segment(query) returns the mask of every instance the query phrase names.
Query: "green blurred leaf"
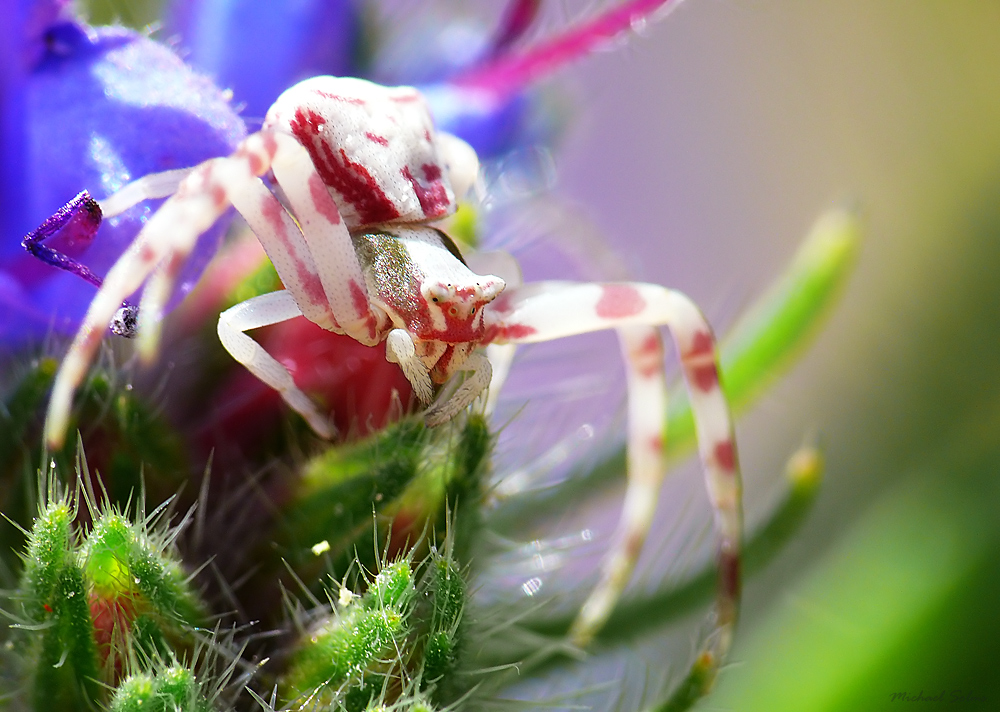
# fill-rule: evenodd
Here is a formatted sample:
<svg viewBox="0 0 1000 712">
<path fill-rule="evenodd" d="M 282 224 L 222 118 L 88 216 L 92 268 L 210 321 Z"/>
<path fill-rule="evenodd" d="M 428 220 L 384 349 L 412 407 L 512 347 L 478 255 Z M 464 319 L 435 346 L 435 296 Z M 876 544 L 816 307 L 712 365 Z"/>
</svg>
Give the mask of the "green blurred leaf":
<svg viewBox="0 0 1000 712">
<path fill-rule="evenodd" d="M 998 626 L 995 601 L 1000 600 L 1000 574 L 995 563 L 1000 555 L 1000 521 L 995 514 L 1000 497 L 1000 451 L 982 453 L 983 434 L 977 426 L 972 437 L 961 437 L 879 499 L 792 590 L 788 591 L 753 636 L 739 642 L 731 658 L 734 663 L 720 678 L 719 689 L 706 702 L 706 709 L 733 708 L 744 710 L 841 712 L 900 708 L 906 704 L 899 696 L 944 696 L 935 709 L 993 710 L 1000 699 L 1000 683 L 994 664 Z M 988 425 L 1000 425 L 995 416 Z"/>
</svg>

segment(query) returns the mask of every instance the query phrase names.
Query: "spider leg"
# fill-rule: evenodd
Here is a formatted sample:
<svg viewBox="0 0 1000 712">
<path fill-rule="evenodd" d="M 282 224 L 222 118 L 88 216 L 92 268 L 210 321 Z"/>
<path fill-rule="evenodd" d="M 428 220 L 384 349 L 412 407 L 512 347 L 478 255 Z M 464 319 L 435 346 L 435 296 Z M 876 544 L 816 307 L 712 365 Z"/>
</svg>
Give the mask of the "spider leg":
<svg viewBox="0 0 1000 712">
<path fill-rule="evenodd" d="M 504 251 L 474 251 L 464 256 L 467 264 L 472 271 L 478 274 L 493 274 L 503 279 L 507 290 L 512 290 L 524 283 L 519 263 L 513 256 Z M 505 344 L 490 343 L 486 347 L 486 355 L 492 366 L 492 375 L 484 411 L 488 415 L 495 411 L 499 395 L 511 369 L 517 346 L 511 343 Z"/>
<path fill-rule="evenodd" d="M 211 161 L 196 169 L 181 183 L 181 189 L 154 214 L 135 240 L 106 275 L 104 282 L 91 304 L 56 377 L 49 405 L 45 430 L 47 443 L 54 448 L 62 444 L 68 424 L 73 392 L 83 379 L 106 329 L 123 299 L 140 287 L 145 279 L 161 261 L 168 257 L 187 254 L 198 237 L 220 216 L 226 202 L 224 194 L 202 192 L 215 162 Z M 149 325 L 154 311 L 158 317 L 159 308 L 140 313 L 140 330 Z M 144 337 L 155 342 L 155 334 Z M 144 295 L 142 307 L 146 307 L 148 301 Z"/>
<path fill-rule="evenodd" d="M 421 403 L 429 403 L 433 398 L 433 384 L 426 367 L 416 352 L 415 346 L 411 335 L 404 329 L 393 329 L 386 337 L 386 358 L 388 362 L 398 364 L 406 377 L 413 387 L 414 391 Z"/>
<path fill-rule="evenodd" d="M 305 418 L 316 433 L 327 439 L 332 438 L 336 431 L 328 418 L 321 414 L 314 402 L 296 386 L 292 377 L 286 368 L 269 354 L 255 341 L 243 332 L 253 329 L 289 320 L 302 314 L 291 293 L 284 290 L 258 296 L 231 307 L 220 315 L 218 325 L 218 335 L 223 345 L 233 358 L 245 366 L 252 374 L 278 392 L 289 406 Z"/>
<path fill-rule="evenodd" d="M 456 201 L 461 201 L 475 184 L 478 177 L 480 167 L 478 157 L 474 149 L 462 139 L 444 132 L 438 132 L 436 136 L 436 143 L 440 160 L 444 164 Z"/>
<path fill-rule="evenodd" d="M 63 441 L 69 420 L 73 392 L 82 381 L 105 330 L 124 298 L 138 289 L 146 279 L 160 267 L 147 286 L 140 305 L 139 348 L 148 356 L 155 351 L 158 334 L 158 321 L 178 272 L 200 236 L 233 204 L 247 212 L 286 286 L 295 297 L 302 312 L 322 325 L 330 321 L 324 295 L 315 278 L 316 271 L 303 240 L 289 217 L 257 177 L 268 171 L 276 147 L 268 135 L 259 133 L 245 139 L 232 156 L 212 159 L 189 171 L 174 193 L 151 218 L 135 240 L 106 275 L 104 282 L 91 304 L 55 379 L 46 422 L 46 440 L 51 447 L 59 447 Z"/>
<path fill-rule="evenodd" d="M 146 200 L 168 197 L 176 192 L 180 184 L 191 172 L 194 168 L 185 168 L 161 172 L 144 176 L 127 184 L 115 193 L 99 202 L 101 210 L 105 218 L 113 217 L 122 213 L 137 204 Z"/>
<path fill-rule="evenodd" d="M 342 332 L 368 346 L 379 343 L 383 334 L 379 328 L 379 318 L 370 305 L 365 278 L 346 224 L 306 149 L 293 137 L 276 130 L 272 133 L 277 147 L 272 166 L 276 181 L 281 186 L 301 229 L 331 310 Z"/>
<path fill-rule="evenodd" d="M 462 365 L 461 369 L 471 373 L 451 396 L 445 400 L 436 402 L 427 409 L 424 414 L 425 423 L 429 427 L 434 427 L 447 422 L 457 416 L 464 408 L 472 403 L 490 384 L 493 372 L 490 360 L 482 353 L 477 351 L 469 355 Z"/>
<path fill-rule="evenodd" d="M 696 306 L 686 296 L 658 285 L 634 283 L 583 284 L 550 282 L 533 284 L 508 292 L 490 307 L 496 321 L 493 340 L 500 343 L 523 343 L 545 341 L 581 333 L 618 328 L 629 368 L 629 397 L 640 402 L 629 407 L 629 487 L 620 532 L 629 534 L 616 542 L 614 550 L 608 555 L 601 583 L 586 603 L 572 630 L 577 641 L 583 643 L 595 634 L 614 605 L 619 567 L 633 565 L 650 526 L 642 520 L 643 508 L 629 508 L 640 493 L 656 489 L 646 471 L 654 460 L 653 438 L 661 439 L 667 414 L 640 385 L 659 347 L 647 338 L 651 327 L 664 325 L 670 330 L 680 355 L 683 373 L 691 400 L 707 492 L 713 508 L 717 538 L 718 590 L 712 652 L 720 657 L 729 648 L 739 603 L 742 524 L 740 476 L 729 409 L 719 382 L 715 342 L 710 328 Z M 662 376 L 652 376 L 659 393 Z M 632 472 L 633 464 L 643 469 L 640 473 Z"/>
<path fill-rule="evenodd" d="M 664 419 L 667 404 L 663 344 L 658 329 L 644 326 L 626 326 L 617 329 L 626 368 L 628 407 L 627 459 L 628 482 L 621 517 L 611 550 L 604 559 L 598 583 L 584 604 L 570 631 L 570 637 L 580 646 L 586 645 L 596 632 L 604 625 L 629 581 L 652 523 L 665 470 L 663 453 Z"/>
</svg>

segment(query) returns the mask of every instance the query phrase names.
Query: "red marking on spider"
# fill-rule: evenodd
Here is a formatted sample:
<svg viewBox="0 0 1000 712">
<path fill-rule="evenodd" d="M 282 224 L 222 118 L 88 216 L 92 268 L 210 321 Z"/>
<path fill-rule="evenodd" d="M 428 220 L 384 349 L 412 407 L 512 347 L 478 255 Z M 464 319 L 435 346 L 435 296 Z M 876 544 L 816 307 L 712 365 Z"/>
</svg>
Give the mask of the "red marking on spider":
<svg viewBox="0 0 1000 712">
<path fill-rule="evenodd" d="M 269 133 L 264 133 L 262 137 L 262 141 L 265 151 L 268 156 L 269 160 L 273 160 L 274 157 L 277 151 L 277 141 L 273 134 Z"/>
<path fill-rule="evenodd" d="M 387 147 L 389 146 L 389 140 L 382 136 L 375 134 L 371 132 L 365 132 L 365 137 L 371 141 L 380 145 Z"/>
<path fill-rule="evenodd" d="M 735 451 L 731 440 L 726 440 L 716 444 L 713 452 L 715 461 L 720 468 L 729 473 L 735 472 Z"/>
<path fill-rule="evenodd" d="M 103 332 L 97 329 L 90 329 L 84 337 L 82 344 L 84 349 L 92 349 L 102 340 Z"/>
<path fill-rule="evenodd" d="M 623 550 L 624 557 L 633 561 L 637 559 L 643 547 L 645 540 L 645 534 L 638 532 L 631 532 L 626 538 Z"/>
<path fill-rule="evenodd" d="M 145 264 L 152 263 L 156 258 L 156 250 L 148 243 L 144 243 L 140 250 L 139 259 Z"/>
<path fill-rule="evenodd" d="M 43 604 L 43 607 L 46 612 L 50 613 L 54 612 L 52 608 L 49 604 L 45 603 L 47 604 Z"/>
<path fill-rule="evenodd" d="M 427 181 L 431 182 L 440 180 L 442 173 L 440 166 L 433 164 L 423 164 L 421 168 Z"/>
<path fill-rule="evenodd" d="M 338 225 L 341 221 L 341 217 L 325 185 L 317 174 L 312 174 L 308 181 L 308 185 L 311 199 L 316 210 L 333 225 Z"/>
<path fill-rule="evenodd" d="M 214 206 L 218 208 L 222 207 L 227 202 L 227 195 L 225 189 L 216 183 L 209 188 L 210 197 Z"/>
<path fill-rule="evenodd" d="M 703 331 L 699 331 L 693 337 L 691 346 L 684 358 L 688 358 L 710 354 L 714 356 L 714 340 L 710 332 Z"/>
<path fill-rule="evenodd" d="M 286 252 L 291 258 L 296 270 L 296 276 L 310 302 L 314 304 L 323 304 L 328 301 L 319 276 L 310 270 L 306 264 L 295 256 L 295 251 L 288 234 L 286 224 L 282 217 L 283 208 L 275 199 L 265 198 L 261 204 L 261 212 L 281 242 Z"/>
<path fill-rule="evenodd" d="M 244 142 L 239 145 L 235 155 L 236 157 L 243 158 L 247 160 L 249 170 L 255 175 L 261 175 L 266 169 L 266 162 L 253 150 Z"/>
<path fill-rule="evenodd" d="M 445 320 L 445 330 L 429 331 L 420 335 L 423 339 L 438 341 L 448 344 L 466 344 L 481 341 L 483 336 L 482 322 L 479 320 L 453 316 L 445 312 L 444 316 Z"/>
<path fill-rule="evenodd" d="M 368 329 L 370 338 L 374 339 L 376 335 L 376 324 L 375 319 L 370 310 L 368 296 L 365 290 L 356 281 L 352 280 L 349 283 L 349 288 L 353 305 L 358 315 L 363 318 Z"/>
<path fill-rule="evenodd" d="M 281 214 L 282 208 L 276 200 L 268 197 L 261 201 L 261 209 L 262 215 L 285 246 L 290 248 L 286 226 Z"/>
<path fill-rule="evenodd" d="M 408 166 L 404 166 L 401 170 L 401 174 L 410 184 L 417 197 L 424 215 L 429 218 L 440 217 L 446 215 L 450 206 L 450 202 L 445 187 L 440 179 L 440 170 L 437 171 L 437 176 L 433 179 L 429 178 L 430 185 L 426 188 L 414 178 Z M 425 175 L 428 174 L 427 167 L 424 166 Z"/>
<path fill-rule="evenodd" d="M 520 324 L 505 325 L 500 327 L 497 338 L 501 340 L 519 339 L 527 337 L 537 333 L 537 329 L 528 325 Z"/>
<path fill-rule="evenodd" d="M 696 333 L 692 340 L 692 346 L 682 358 L 682 362 L 692 381 L 699 390 L 707 392 L 718 386 L 719 379 L 717 365 L 715 360 L 714 343 L 711 333 L 704 330 Z"/>
<path fill-rule="evenodd" d="M 709 392 L 718 386 L 718 370 L 714 360 L 710 362 L 696 364 L 686 367 L 691 380 L 700 391 L 704 392 Z"/>
<path fill-rule="evenodd" d="M 365 100 L 355 97 L 347 97 L 316 89 L 315 93 L 323 98 L 336 101 L 361 106 L 365 105 Z"/>
<path fill-rule="evenodd" d="M 336 191 L 355 209 L 362 224 L 366 224 L 391 221 L 399 217 L 399 211 L 374 178 L 362 164 L 350 161 L 344 148 L 335 153 L 328 141 L 321 135 L 320 130 L 325 123 L 321 116 L 312 111 L 300 108 L 296 110 L 294 118 L 289 122 L 293 134 L 307 150 L 324 183 Z"/>
<path fill-rule="evenodd" d="M 622 284 L 608 284 L 602 286 L 602 294 L 596 305 L 595 310 L 599 317 L 608 319 L 623 318 L 636 315 L 646 307 L 646 301 L 634 286 Z"/>
<path fill-rule="evenodd" d="M 419 95 L 415 93 L 410 94 L 400 95 L 395 95 L 390 97 L 393 102 L 400 103 L 410 103 L 419 101 L 420 99 Z"/>
<path fill-rule="evenodd" d="M 660 373 L 663 362 L 661 342 L 657 334 L 651 332 L 632 353 L 634 364 L 640 376 L 644 378 L 652 378 Z"/>
<path fill-rule="evenodd" d="M 449 344 L 436 362 L 434 366 L 429 373 L 433 382 L 439 384 L 445 383 L 449 377 L 449 367 L 455 355 L 455 348 L 454 344 Z"/>
<path fill-rule="evenodd" d="M 175 277 L 181 270 L 185 264 L 186 256 L 182 254 L 175 253 L 170 257 L 164 270 L 166 274 Z"/>
<path fill-rule="evenodd" d="M 652 451 L 658 453 L 662 453 L 664 445 L 662 435 L 655 435 L 650 437 L 647 444 Z"/>
<path fill-rule="evenodd" d="M 720 576 L 720 586 L 730 599 L 736 600 L 740 596 L 741 582 L 741 561 L 739 557 L 730 552 L 724 550 L 719 553 L 719 560 L 718 565 Z"/>
</svg>

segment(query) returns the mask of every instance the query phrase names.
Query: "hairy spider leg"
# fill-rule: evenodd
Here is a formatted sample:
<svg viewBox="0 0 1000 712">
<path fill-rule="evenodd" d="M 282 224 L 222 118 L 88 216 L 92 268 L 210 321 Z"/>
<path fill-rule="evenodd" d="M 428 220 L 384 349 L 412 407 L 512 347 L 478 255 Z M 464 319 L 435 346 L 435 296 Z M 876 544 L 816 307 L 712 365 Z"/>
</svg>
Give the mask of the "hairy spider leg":
<svg viewBox="0 0 1000 712">
<path fill-rule="evenodd" d="M 581 647 L 587 645 L 595 633 L 603 627 L 630 579 L 653 521 L 661 485 L 665 474 L 664 443 L 667 396 L 662 338 L 657 327 L 626 326 L 616 329 L 626 368 L 627 396 L 627 463 L 628 483 L 619 523 L 610 552 L 603 561 L 598 583 L 584 604 L 570 632 L 571 639 Z"/>
<path fill-rule="evenodd" d="M 336 204 L 316 168 L 307 150 L 292 136 L 276 130 L 272 133 L 277 147 L 270 167 L 295 216 L 315 265 L 315 269 L 336 323 L 336 331 L 343 333 L 368 346 L 377 345 L 384 337 L 384 314 L 376 313 L 370 306 L 364 274 L 347 227 Z"/>
<path fill-rule="evenodd" d="M 271 135 L 256 133 L 244 140 L 232 156 L 212 159 L 190 170 L 175 192 L 152 217 L 134 241 L 108 273 L 101 288 L 90 306 L 55 380 L 46 423 L 46 441 L 52 448 L 62 445 L 68 423 L 73 393 L 84 377 L 108 323 L 121 299 L 138 289 L 154 270 L 160 267 L 155 283 L 147 286 L 140 305 L 140 347 L 151 353 L 156 348 L 158 319 L 179 269 L 199 238 L 232 204 L 245 215 L 257 234 L 283 282 L 293 295 L 301 312 L 321 326 L 336 324 L 306 244 L 295 223 L 258 177 L 268 171 L 278 144 Z"/>
<path fill-rule="evenodd" d="M 245 331 L 286 321 L 302 314 L 290 292 L 285 289 L 252 298 L 232 307 L 221 314 L 218 323 L 218 335 L 223 345 L 236 361 L 242 364 L 256 377 L 278 392 L 289 406 L 301 415 L 320 436 L 329 439 L 334 436 L 335 430 L 329 418 L 321 414 L 315 403 L 297 387 L 287 369 L 255 341 L 244 333 Z"/>
<path fill-rule="evenodd" d="M 651 327 L 666 326 L 674 338 L 691 402 L 707 492 L 714 514 L 717 537 L 718 587 L 712 653 L 721 657 L 730 646 L 739 606 L 742 526 L 741 484 L 731 417 L 719 380 L 717 354 L 711 329 L 695 305 L 685 295 L 658 285 L 638 283 L 589 283 L 542 282 L 506 292 L 490 307 L 498 321 L 490 338 L 499 343 L 532 343 L 611 328 L 618 328 L 629 375 L 629 397 L 640 401 L 629 409 L 629 484 L 617 541 L 607 555 L 601 579 L 573 625 L 572 634 L 579 644 L 590 640 L 605 621 L 627 580 L 620 572 L 632 570 L 652 521 L 645 521 L 647 508 L 634 503 L 645 497 L 654 506 L 662 470 L 660 456 L 667 412 L 658 398 L 645 390 L 660 392 L 663 377 L 650 373 L 654 358 L 662 371 L 659 338 L 649 339 Z M 655 466 L 661 468 L 659 475 L 648 471 Z"/>
<path fill-rule="evenodd" d="M 182 168 L 147 175 L 129 183 L 112 195 L 100 201 L 100 206 L 104 217 L 109 218 L 120 214 L 137 204 L 148 200 L 168 197 L 176 192 L 180 184 L 191 172 L 194 168 Z"/>
<path fill-rule="evenodd" d="M 424 413 L 424 419 L 427 427 L 435 427 L 450 421 L 482 394 L 491 383 L 493 372 L 490 360 L 482 353 L 477 351 L 470 354 L 462 364 L 461 370 L 470 373 L 454 393 L 432 404 Z"/>
</svg>

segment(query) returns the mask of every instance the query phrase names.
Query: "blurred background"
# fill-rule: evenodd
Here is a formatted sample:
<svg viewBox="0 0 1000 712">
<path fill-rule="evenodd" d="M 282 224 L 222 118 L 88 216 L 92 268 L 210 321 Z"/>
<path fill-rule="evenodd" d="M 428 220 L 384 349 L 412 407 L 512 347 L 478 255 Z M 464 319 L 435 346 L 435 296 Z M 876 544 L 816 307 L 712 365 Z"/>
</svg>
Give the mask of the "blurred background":
<svg viewBox="0 0 1000 712">
<path fill-rule="evenodd" d="M 781 468 L 783 459 L 802 439 L 816 434 L 828 457 L 827 481 L 803 533 L 761 577 L 748 581 L 742 627 L 731 663 L 704 709 L 870 710 L 901 705 L 905 696 L 941 697 L 932 708 L 997 709 L 1000 691 L 992 657 L 1000 648 L 998 598 L 1000 431 L 1000 327 L 1000 5 L 991 3 L 689 1 L 623 49 L 572 70 L 583 97 L 583 114 L 557 165 L 562 188 L 584 204 L 637 277 L 681 288 L 697 300 L 716 324 L 725 323 L 779 270 L 818 211 L 838 201 L 852 201 L 862 209 L 868 230 L 856 273 L 830 323 L 803 361 L 739 426 L 742 461 L 749 488 Z"/>
<path fill-rule="evenodd" d="M 804 530 L 768 569 L 747 582 L 745 611 L 735 650 L 715 692 L 701 708 L 744 710 L 878 710 L 929 697 L 932 709 L 997 709 L 1000 691 L 992 657 L 1000 648 L 1000 577 L 995 566 L 1000 549 L 1000 358 L 1000 46 L 1000 4 L 973 0 L 944 3 L 765 0 L 689 0 L 666 19 L 643 28 L 627 45 L 564 72 L 574 116 L 556 161 L 557 190 L 598 226 L 634 277 L 683 289 L 702 306 L 721 332 L 780 271 L 817 215 L 831 205 L 848 202 L 861 208 L 868 228 L 857 270 L 829 324 L 800 364 L 738 426 L 749 503 L 765 500 L 790 451 L 814 437 L 827 454 L 827 480 Z M 590 10 L 593 3 L 552 0 L 538 29 L 558 27 Z M 103 20 L 102 2 L 94 2 L 94 22 Z"/>
</svg>

